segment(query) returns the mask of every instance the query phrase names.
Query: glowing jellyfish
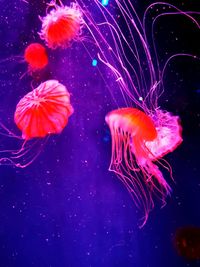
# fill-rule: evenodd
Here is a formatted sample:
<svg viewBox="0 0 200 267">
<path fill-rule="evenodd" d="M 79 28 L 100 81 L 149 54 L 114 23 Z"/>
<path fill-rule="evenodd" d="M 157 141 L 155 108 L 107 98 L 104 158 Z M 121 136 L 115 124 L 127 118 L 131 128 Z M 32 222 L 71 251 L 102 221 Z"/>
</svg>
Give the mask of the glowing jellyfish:
<svg viewBox="0 0 200 267">
<path fill-rule="evenodd" d="M 23 55 L 18 55 L 9 57 L 0 61 L 0 63 L 4 63 L 10 61 L 13 65 L 13 60 L 15 60 L 19 63 L 25 63 L 25 61 L 28 65 L 28 69 L 20 78 L 20 79 L 24 77 L 27 74 L 32 75 L 37 72 L 37 73 L 46 67 L 48 63 L 48 57 L 47 52 L 45 47 L 39 43 L 30 43 L 25 49 Z"/>
<path fill-rule="evenodd" d="M 56 80 L 49 80 L 39 85 L 37 88 L 27 94 L 21 99 L 17 105 L 14 117 L 15 122 L 17 126 L 22 132 L 22 137 L 17 136 L 2 124 L 1 125 L 4 131 L 3 135 L 5 135 L 22 140 L 22 146 L 17 150 L 7 150 L 1 151 L 1 155 L 3 154 L 7 155 L 0 158 L 0 163 L 5 164 L 14 165 L 22 168 L 27 166 L 32 163 L 34 159 L 38 156 L 46 140 L 44 138 L 49 136 L 51 134 L 60 134 L 67 124 L 69 116 L 73 113 L 73 108 L 70 102 L 70 95 L 65 86 Z M 40 148 L 38 150 L 38 143 L 41 138 L 45 140 L 39 144 Z"/>
<path fill-rule="evenodd" d="M 82 11 L 85 26 L 93 40 L 95 47 L 86 50 L 92 58 L 98 58 L 98 64 L 99 68 L 107 67 L 102 76 L 106 80 L 106 84 L 116 105 L 106 117 L 106 121 L 110 129 L 112 140 L 112 153 L 110 166 L 109 170 L 115 172 L 119 178 L 124 184 L 128 190 L 137 206 L 142 209 L 144 215 L 140 224 L 141 228 L 146 223 L 149 213 L 154 208 L 154 198 L 160 198 L 164 206 L 166 199 L 171 191 L 170 187 L 162 172 L 163 168 L 169 171 L 172 178 L 172 171 L 168 162 L 162 158 L 166 154 L 175 150 L 178 145 L 182 142 L 181 131 L 181 127 L 179 117 L 161 109 L 159 103 L 159 98 L 164 92 L 164 84 L 166 74 L 171 62 L 178 57 L 182 58 L 187 57 L 193 60 L 199 59 L 197 56 L 189 53 L 184 53 L 168 54 L 167 52 L 161 57 L 158 53 L 155 35 L 155 28 L 161 18 L 168 18 L 172 19 L 176 16 L 182 16 L 185 20 L 185 22 L 192 21 L 192 28 L 200 29 L 199 23 L 193 16 L 193 12 L 188 12 L 182 11 L 171 4 L 160 2 L 151 4 L 145 11 L 141 21 L 135 9 L 131 0 L 125 1 L 114 0 L 111 6 L 104 7 L 98 0 L 94 0 L 95 6 L 94 10 L 99 10 L 94 15 L 85 8 L 84 1 L 78 0 L 79 5 L 84 7 Z M 151 32 L 146 33 L 150 24 Z M 113 13 L 117 10 L 117 15 Z"/>
<path fill-rule="evenodd" d="M 45 40 L 46 45 L 50 48 L 55 48 L 60 47 L 64 48 L 70 46 L 71 43 L 76 40 L 80 40 L 80 37 L 83 23 L 82 14 L 77 4 L 72 2 L 70 6 L 64 6 L 60 1 L 60 5 L 57 5 L 54 1 L 48 5 L 54 8 L 43 18 L 41 18 L 42 22 L 42 28 L 40 34 L 41 39 Z"/>
<path fill-rule="evenodd" d="M 29 71 L 31 72 L 42 69 L 48 64 L 48 58 L 46 50 L 46 48 L 42 45 L 38 43 L 32 43 L 26 47 L 24 54 L 24 58 L 27 63 L 28 63 L 29 67 Z"/>
<path fill-rule="evenodd" d="M 112 153 L 110 166 L 110 170 L 115 172 L 126 186 L 138 207 L 142 206 L 145 212 L 143 224 L 146 222 L 149 212 L 153 206 L 152 192 L 153 193 L 160 197 L 165 205 L 165 200 L 168 194 L 169 195 L 171 190 L 162 173 L 154 162 L 159 163 L 159 159 L 170 151 L 173 151 L 182 141 L 181 132 L 181 128 L 178 117 L 165 112 L 160 111 L 154 116 L 147 115 L 143 112 L 135 108 L 123 108 L 114 110 L 106 115 L 106 121 L 108 124 L 111 132 L 112 140 Z M 166 116 L 168 119 L 164 119 Z"/>
<path fill-rule="evenodd" d="M 66 89 L 64 85 L 55 80 L 48 80 L 26 95 L 21 99 L 17 105 L 14 118 L 15 122 L 18 127 L 22 132 L 22 138 L 27 140 L 32 138 L 39 137 L 44 137 L 49 134 L 60 133 L 66 125 L 68 121 L 68 117 L 73 113 L 73 109 L 70 103 L 70 96 Z"/>
</svg>

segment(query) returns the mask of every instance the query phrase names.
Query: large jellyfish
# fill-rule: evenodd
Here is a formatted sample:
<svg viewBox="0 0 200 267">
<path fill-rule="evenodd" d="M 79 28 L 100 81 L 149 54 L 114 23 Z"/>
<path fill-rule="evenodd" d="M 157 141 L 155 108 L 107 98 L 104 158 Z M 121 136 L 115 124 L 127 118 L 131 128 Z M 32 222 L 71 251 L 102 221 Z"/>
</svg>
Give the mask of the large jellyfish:
<svg viewBox="0 0 200 267">
<path fill-rule="evenodd" d="M 149 210 L 153 207 L 152 193 L 153 193 L 160 197 L 164 204 L 167 195 L 170 195 L 171 189 L 158 167 L 154 162 L 156 161 L 159 163 L 160 158 L 169 152 L 174 150 L 182 141 L 181 134 L 181 127 L 179 124 L 179 118 L 168 113 L 160 110 L 157 118 L 153 118 L 137 108 L 122 108 L 120 109 L 114 110 L 106 115 L 106 121 L 110 128 L 112 139 L 112 153 L 110 167 L 109 169 L 117 174 L 120 179 L 126 186 L 133 199 L 138 207 L 143 207 L 145 212 L 143 224 L 145 223 L 148 217 Z M 159 123 L 155 122 L 159 119 Z"/>
<path fill-rule="evenodd" d="M 88 53 L 91 58 L 98 57 L 100 72 L 103 67 L 107 67 L 107 73 L 102 76 L 107 86 L 116 105 L 117 106 L 106 115 L 106 121 L 111 131 L 112 143 L 112 150 L 111 161 L 109 170 L 115 172 L 128 190 L 137 206 L 143 210 L 142 220 L 140 224 L 141 228 L 146 223 L 149 213 L 154 206 L 154 197 L 160 198 L 163 206 L 166 202 L 166 199 L 171 191 L 170 185 L 162 173 L 162 168 L 168 170 L 172 179 L 172 171 L 170 165 L 163 157 L 166 154 L 175 150 L 178 145 L 182 143 L 182 138 L 181 134 L 182 130 L 179 117 L 161 108 L 159 102 L 159 97 L 164 93 L 164 82 L 167 71 L 166 71 L 172 61 L 179 57 L 187 57 L 193 60 L 197 60 L 198 56 L 189 52 L 170 54 L 162 60 L 158 53 L 154 29 L 160 18 L 165 17 L 170 18 L 176 16 L 180 16 L 184 17 L 185 21 L 191 21 L 194 28 L 199 30 L 200 26 L 195 16 L 199 14 L 198 12 L 189 12 L 183 11 L 170 4 L 162 2 L 153 3 L 145 10 L 143 18 L 141 20 L 135 9 L 131 0 L 113 1 L 111 5 L 106 7 L 97 0 L 92 1 L 95 5 L 95 15 L 90 12 L 82 0 L 78 0 L 79 6 L 83 15 L 84 26 L 88 31 L 94 45 L 93 49 L 89 49 L 88 43 L 84 43 Z M 151 16 L 151 31 L 147 33 L 148 26 L 150 19 Z M 115 79 L 115 82 L 111 82 L 111 78 Z"/>
<path fill-rule="evenodd" d="M 0 123 L 2 130 L 1 135 L 8 136 L 20 140 L 21 142 L 20 148 L 15 150 L 4 150 L 0 151 L 0 164 L 7 165 L 12 165 L 23 168 L 31 164 L 39 154 L 45 142 L 50 134 L 60 134 L 67 124 L 69 116 L 73 113 L 73 108 L 70 102 L 70 95 L 65 86 L 56 80 L 48 80 L 42 83 L 35 89 L 28 93 L 21 99 L 17 105 L 14 116 L 14 120 L 17 126 L 22 131 L 22 136 L 20 137 L 8 129 L 4 124 Z"/>
</svg>

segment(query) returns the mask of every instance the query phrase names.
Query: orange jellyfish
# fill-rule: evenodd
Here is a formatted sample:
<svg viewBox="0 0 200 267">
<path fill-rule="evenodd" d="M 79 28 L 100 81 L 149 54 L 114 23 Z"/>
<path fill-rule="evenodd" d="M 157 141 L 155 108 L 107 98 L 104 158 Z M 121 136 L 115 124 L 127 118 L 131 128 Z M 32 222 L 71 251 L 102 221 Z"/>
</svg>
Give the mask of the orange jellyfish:
<svg viewBox="0 0 200 267">
<path fill-rule="evenodd" d="M 42 45 L 38 43 L 32 43 L 26 47 L 24 54 L 24 58 L 27 63 L 28 63 L 29 67 L 29 71 L 31 72 L 42 69 L 48 64 L 48 58 L 46 50 L 46 48 Z"/>
<path fill-rule="evenodd" d="M 32 75 L 35 73 L 40 71 L 46 67 L 48 63 L 48 57 L 46 49 L 44 46 L 38 43 L 30 43 L 25 49 L 23 55 L 18 55 L 7 58 L 0 61 L 2 63 L 9 61 L 13 63 L 13 59 L 20 63 L 22 63 L 26 62 L 28 65 L 28 70 L 24 73 L 22 75 L 20 78 L 20 79 L 24 77 L 27 74 Z"/>
<path fill-rule="evenodd" d="M 0 125 L 4 131 L 3 135 L 22 140 L 22 144 L 19 149 L 13 150 L 6 150 L 0 151 L 0 155 L 5 154 L 5 156 L 0 156 L 0 164 L 8 165 L 12 165 L 23 168 L 31 164 L 41 151 L 43 145 L 46 141 L 40 143 L 40 149 L 38 149 L 38 140 L 43 139 L 51 134 L 60 134 L 67 124 L 69 116 L 73 113 L 73 108 L 70 102 L 70 95 L 65 86 L 56 80 L 47 80 L 39 85 L 38 87 L 24 96 L 19 102 L 16 107 L 16 110 L 14 116 L 14 120 L 17 126 L 22 132 L 22 137 L 17 136 L 1 123 Z"/>
<path fill-rule="evenodd" d="M 17 105 L 14 117 L 15 122 L 18 127 L 22 132 L 22 138 L 27 140 L 32 138 L 39 137 L 44 137 L 49 134 L 54 134 L 59 133 L 63 130 L 66 125 L 68 121 L 68 117 L 73 113 L 73 109 L 70 103 L 70 96 L 66 89 L 67 88 L 56 80 L 49 80 L 37 86 L 37 88 L 30 92 L 21 99 Z"/>
<path fill-rule="evenodd" d="M 106 117 L 106 121 L 110 128 L 112 140 L 112 150 L 111 161 L 109 170 L 114 171 L 124 184 L 128 190 L 138 208 L 143 208 L 144 212 L 144 216 L 141 227 L 146 223 L 149 213 L 154 206 L 153 195 L 154 194 L 162 200 L 163 204 L 165 204 L 166 198 L 170 193 L 171 189 L 159 168 L 154 162 L 156 162 L 172 171 L 171 170 L 169 165 L 165 166 L 161 161 L 161 157 L 173 150 L 182 142 L 181 131 L 181 127 L 177 116 L 172 116 L 170 113 L 159 110 L 155 111 L 154 114 L 147 115 L 139 109 L 127 107 L 111 111 Z"/>
<path fill-rule="evenodd" d="M 45 17 L 41 18 L 42 22 L 42 26 L 40 34 L 41 39 L 45 40 L 46 45 L 50 48 L 55 48 L 60 47 L 64 48 L 70 46 L 71 42 L 80 39 L 82 28 L 83 23 L 82 14 L 79 8 L 78 4 L 72 2 L 70 6 L 64 6 L 60 1 L 60 5 L 58 5 L 54 2 L 48 5 L 54 8 Z"/>
</svg>

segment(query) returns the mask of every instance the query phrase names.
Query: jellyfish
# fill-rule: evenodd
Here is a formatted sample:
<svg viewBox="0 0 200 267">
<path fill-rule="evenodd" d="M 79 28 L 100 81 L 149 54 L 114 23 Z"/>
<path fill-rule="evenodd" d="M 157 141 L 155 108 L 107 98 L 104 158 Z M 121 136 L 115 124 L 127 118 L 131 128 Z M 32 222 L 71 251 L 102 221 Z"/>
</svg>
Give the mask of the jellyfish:
<svg viewBox="0 0 200 267">
<path fill-rule="evenodd" d="M 170 151 L 172 151 L 182 142 L 181 129 L 178 116 L 174 116 L 168 113 L 160 111 L 155 116 L 148 115 L 139 109 L 126 107 L 128 108 L 121 108 L 112 111 L 107 114 L 105 119 L 110 129 L 112 140 L 112 152 L 109 170 L 115 172 L 120 179 L 125 185 L 137 206 L 144 208 L 144 216 L 142 226 L 146 223 L 149 211 L 152 209 L 154 204 L 152 194 L 157 195 L 162 201 L 164 206 L 167 197 L 171 192 L 170 184 L 168 184 L 158 166 L 154 162 L 160 163 L 159 160 L 161 158 Z M 167 117 L 167 119 L 162 119 Z"/>
<path fill-rule="evenodd" d="M 19 63 L 27 63 L 28 65 L 28 70 L 24 73 L 21 75 L 20 79 L 24 77 L 24 76 L 28 74 L 29 74 L 31 77 L 34 73 L 39 72 L 43 69 L 48 65 L 48 57 L 47 52 L 45 47 L 39 43 L 30 43 L 24 50 L 24 51 L 23 55 L 19 55 L 11 56 L 7 58 L 0 61 L 0 63 L 11 62 L 13 65 L 13 61 L 15 61 Z"/>
<path fill-rule="evenodd" d="M 83 16 L 84 33 L 94 41 L 89 44 L 85 43 L 86 50 L 90 58 L 98 60 L 98 70 L 110 93 L 112 105 L 107 103 L 106 115 L 105 119 L 110 129 L 112 144 L 110 165 L 109 170 L 115 173 L 125 186 L 142 214 L 139 226 L 143 227 L 147 221 L 150 212 L 154 208 L 155 200 L 161 200 L 161 207 L 165 205 L 172 191 L 170 183 L 164 173 L 169 172 L 168 176 L 173 182 L 172 168 L 164 157 L 168 153 L 173 152 L 182 142 L 182 128 L 179 116 L 161 107 L 163 103 L 160 98 L 165 96 L 165 82 L 170 64 L 178 58 L 182 60 L 186 57 L 192 61 L 199 60 L 198 54 L 187 52 L 158 54 L 158 44 L 155 35 L 155 29 L 161 18 L 172 19 L 177 16 L 182 16 L 186 23 L 192 21 L 192 28 L 199 30 L 200 26 L 195 17 L 197 13 L 184 11 L 168 3 L 158 2 L 149 5 L 145 11 L 142 20 L 137 13 L 131 0 L 125 1 L 114 0 L 111 5 L 104 6 L 97 0 L 93 0 L 93 9 L 82 0 L 78 0 L 79 7 Z M 150 33 L 148 31 L 150 24 Z"/>
<path fill-rule="evenodd" d="M 174 247 L 175 249 L 178 254 L 183 257 L 189 261 L 195 261 L 200 260 L 200 228 L 196 226 L 187 226 L 183 227 L 177 228 L 173 239 Z"/>
<path fill-rule="evenodd" d="M 58 6 L 55 1 L 52 1 L 48 6 L 53 8 L 45 17 L 41 18 L 42 24 L 41 32 L 39 34 L 42 40 L 45 40 L 46 45 L 50 48 L 55 48 L 60 47 L 62 48 L 69 47 L 72 42 L 76 40 L 80 40 L 81 33 L 83 24 L 82 15 L 81 11 L 76 3 L 71 3 L 70 6 L 64 6 L 61 2 Z"/>
<path fill-rule="evenodd" d="M 29 71 L 32 72 L 42 69 L 48 64 L 48 58 L 46 50 L 46 48 L 42 45 L 38 43 L 30 43 L 26 48 L 24 54 L 24 58 L 26 62 L 27 62 L 29 67 Z"/>
<path fill-rule="evenodd" d="M 14 119 L 15 123 L 22 133 L 21 137 L 12 132 L 4 124 L 0 124 L 3 130 L 2 134 L 19 140 L 23 143 L 18 150 L 6 150 L 0 151 L 0 154 L 6 156 L 1 156 L 0 160 L 0 164 L 8 165 L 12 165 L 23 168 L 26 167 L 32 163 L 40 153 L 50 134 L 60 134 L 66 126 L 68 122 L 68 118 L 73 114 L 73 108 L 70 102 L 70 95 L 65 86 L 56 80 L 47 80 L 39 85 L 37 88 L 28 93 L 18 102 L 14 115 Z M 40 149 L 37 149 L 39 145 Z M 38 141 L 42 140 L 42 142 Z"/>
</svg>

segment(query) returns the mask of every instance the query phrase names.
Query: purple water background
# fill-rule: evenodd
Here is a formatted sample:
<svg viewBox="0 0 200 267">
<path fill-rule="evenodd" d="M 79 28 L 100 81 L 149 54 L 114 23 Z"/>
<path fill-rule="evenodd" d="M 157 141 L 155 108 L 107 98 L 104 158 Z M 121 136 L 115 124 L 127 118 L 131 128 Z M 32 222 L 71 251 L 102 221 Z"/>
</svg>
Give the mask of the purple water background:
<svg viewBox="0 0 200 267">
<path fill-rule="evenodd" d="M 184 142 L 176 151 L 166 157 L 173 167 L 176 183 L 170 182 L 173 189 L 172 197 L 168 199 L 168 204 L 161 210 L 158 201 L 154 210 L 150 213 L 149 220 L 143 229 L 138 229 L 139 214 L 126 190 L 114 174 L 108 172 L 111 150 L 111 142 L 109 130 L 104 121 L 105 114 L 116 107 L 108 89 L 100 76 L 98 69 L 92 66 L 92 60 L 88 55 L 81 43 L 75 43 L 69 50 L 48 50 L 50 63 L 47 69 L 38 80 L 26 76 L 20 80 L 20 76 L 26 71 L 27 66 L 15 59 L 0 64 L 0 118 L 3 123 L 15 132 L 20 134 L 13 122 L 13 114 L 17 103 L 22 96 L 31 90 L 31 82 L 35 85 L 46 79 L 57 79 L 67 87 L 71 94 L 71 100 L 75 111 L 63 133 L 57 136 L 52 136 L 38 159 L 26 169 L 13 168 L 9 166 L 0 166 L 0 267 L 23 267 L 27 266 L 42 267 L 116 267 L 120 266 L 151 267 L 169 266 L 173 267 L 198 266 L 198 262 L 190 263 L 179 257 L 173 247 L 173 235 L 178 227 L 189 225 L 200 226 L 199 202 L 200 198 L 199 129 L 200 101 L 199 65 L 188 59 L 179 59 L 171 65 L 165 80 L 165 93 L 161 98 L 161 105 L 170 111 L 180 115 L 182 121 Z M 9 58 L 14 55 L 23 55 L 24 48 L 31 42 L 41 41 L 37 33 L 42 25 L 37 15 L 45 15 L 45 2 L 34 0 L 27 4 L 22 1 L 0 1 L 0 59 Z M 198 54 L 200 45 L 195 31 L 191 30 L 191 23 L 184 20 L 171 18 L 160 23 L 157 27 L 158 35 L 157 40 L 159 52 L 161 56 L 170 51 L 178 52 L 180 50 Z M 169 1 L 183 9 L 199 11 L 198 1 Z M 151 1 L 133 1 L 140 16 Z M 112 89 L 115 85 L 115 81 L 109 78 L 108 70 L 100 65 L 100 70 Z M 14 141 L 3 138 L 0 144 L 1 148 L 9 147 Z M 96 50 L 91 50 L 92 55 L 96 58 Z M 95 10 L 90 1 L 91 10 Z M 118 99 L 118 103 L 124 104 Z"/>
</svg>

